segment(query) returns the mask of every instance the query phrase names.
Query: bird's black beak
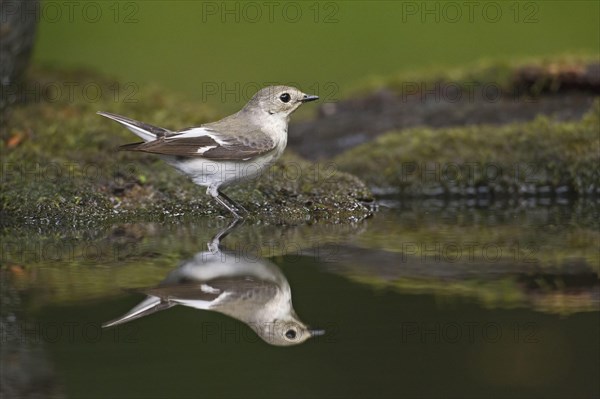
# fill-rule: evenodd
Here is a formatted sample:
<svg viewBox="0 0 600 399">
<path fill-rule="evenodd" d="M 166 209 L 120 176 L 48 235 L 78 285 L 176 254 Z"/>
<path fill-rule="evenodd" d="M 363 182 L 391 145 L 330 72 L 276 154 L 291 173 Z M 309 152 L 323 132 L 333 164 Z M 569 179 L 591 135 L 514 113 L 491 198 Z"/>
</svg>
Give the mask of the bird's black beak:
<svg viewBox="0 0 600 399">
<path fill-rule="evenodd" d="M 304 94 L 302 99 L 300 101 L 304 103 L 304 102 L 308 102 L 318 100 L 319 98 L 318 96 L 314 95 L 312 95 Z"/>
<path fill-rule="evenodd" d="M 320 336 L 324 335 L 325 334 L 325 330 L 319 329 L 309 329 L 309 334 L 310 332 L 311 337 Z"/>
</svg>

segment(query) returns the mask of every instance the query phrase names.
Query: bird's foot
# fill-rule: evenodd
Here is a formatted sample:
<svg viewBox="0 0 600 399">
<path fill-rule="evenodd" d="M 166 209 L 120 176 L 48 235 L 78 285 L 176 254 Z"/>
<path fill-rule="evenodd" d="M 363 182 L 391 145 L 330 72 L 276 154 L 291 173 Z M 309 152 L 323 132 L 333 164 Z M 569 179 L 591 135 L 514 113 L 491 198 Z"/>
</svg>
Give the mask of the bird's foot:
<svg viewBox="0 0 600 399">
<path fill-rule="evenodd" d="M 218 195 L 228 202 L 229 206 L 235 210 L 236 212 L 245 216 L 249 214 L 248 210 L 245 208 L 243 206 L 220 191 L 218 191 Z M 239 219 L 240 218 L 242 217 L 238 215 Z"/>
</svg>

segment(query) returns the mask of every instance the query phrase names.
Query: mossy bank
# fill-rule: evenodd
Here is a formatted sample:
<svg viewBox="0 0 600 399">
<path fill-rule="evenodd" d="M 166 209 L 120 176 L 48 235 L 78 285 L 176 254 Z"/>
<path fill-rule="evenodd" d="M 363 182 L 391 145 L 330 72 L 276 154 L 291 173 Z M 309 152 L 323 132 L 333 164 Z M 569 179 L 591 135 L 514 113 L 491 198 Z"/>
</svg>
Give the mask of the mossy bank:
<svg viewBox="0 0 600 399">
<path fill-rule="evenodd" d="M 542 115 L 531 122 L 510 124 L 502 126 L 484 125 L 437 129 L 425 127 L 389 132 L 370 142 L 354 148 L 334 159 L 336 166 L 345 171 L 357 174 L 372 186 L 409 196 L 548 196 L 562 195 L 598 196 L 600 192 L 600 102 L 596 101 L 589 112 L 579 121 L 561 122 Z"/>
</svg>

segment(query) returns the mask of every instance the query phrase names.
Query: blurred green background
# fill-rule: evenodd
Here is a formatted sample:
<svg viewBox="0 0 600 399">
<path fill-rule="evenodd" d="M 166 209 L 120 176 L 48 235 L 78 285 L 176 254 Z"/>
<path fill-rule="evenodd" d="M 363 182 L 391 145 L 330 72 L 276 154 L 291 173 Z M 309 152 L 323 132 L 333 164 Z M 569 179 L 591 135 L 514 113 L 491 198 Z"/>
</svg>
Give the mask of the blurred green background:
<svg viewBox="0 0 600 399">
<path fill-rule="evenodd" d="M 62 66 L 84 66 L 115 76 L 123 82 L 147 83 L 155 82 L 212 103 L 239 104 L 253 94 L 255 88 L 271 82 L 295 83 L 305 90 L 317 92 L 327 101 L 336 100 L 354 85 L 372 76 L 392 74 L 397 71 L 449 67 L 467 64 L 483 58 L 504 59 L 524 58 L 567 53 L 599 54 L 600 44 L 600 1 L 539 1 L 415 2 L 411 1 L 273 2 L 163 1 L 77 1 L 73 6 L 51 1 L 42 2 L 42 13 L 34 62 Z M 226 89 L 237 93 L 228 95 Z"/>
</svg>

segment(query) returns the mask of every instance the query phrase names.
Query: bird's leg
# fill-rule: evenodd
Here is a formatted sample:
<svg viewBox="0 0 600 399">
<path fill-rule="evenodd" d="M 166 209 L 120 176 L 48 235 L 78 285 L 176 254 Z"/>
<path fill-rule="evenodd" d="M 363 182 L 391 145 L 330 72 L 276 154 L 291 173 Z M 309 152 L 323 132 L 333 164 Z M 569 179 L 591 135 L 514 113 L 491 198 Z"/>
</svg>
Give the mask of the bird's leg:
<svg viewBox="0 0 600 399">
<path fill-rule="evenodd" d="M 216 253 L 220 251 L 221 240 L 222 240 L 234 229 L 239 225 L 243 223 L 243 220 L 239 219 L 234 219 L 229 225 L 215 234 L 215 235 L 208 244 L 208 248 L 212 253 Z"/>
<path fill-rule="evenodd" d="M 236 219 L 242 219 L 242 217 L 235 211 L 237 210 L 234 205 L 227 200 L 226 197 L 222 196 L 219 192 L 217 188 L 218 187 L 211 186 L 207 189 L 207 193 L 212 196 L 215 200 L 228 210 Z"/>
<path fill-rule="evenodd" d="M 237 202 L 232 199 L 223 193 L 222 191 L 218 190 L 219 195 L 222 197 L 236 208 L 237 210 L 246 215 L 248 214 L 248 211 L 241 205 Z"/>
<path fill-rule="evenodd" d="M 242 219 L 242 218 L 236 211 L 235 207 L 228 203 L 224 198 L 219 195 L 218 195 L 214 197 L 214 199 L 229 211 L 234 216 L 236 220 Z"/>
</svg>

